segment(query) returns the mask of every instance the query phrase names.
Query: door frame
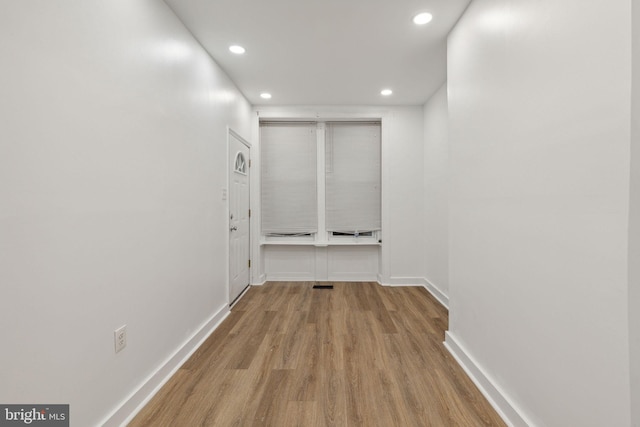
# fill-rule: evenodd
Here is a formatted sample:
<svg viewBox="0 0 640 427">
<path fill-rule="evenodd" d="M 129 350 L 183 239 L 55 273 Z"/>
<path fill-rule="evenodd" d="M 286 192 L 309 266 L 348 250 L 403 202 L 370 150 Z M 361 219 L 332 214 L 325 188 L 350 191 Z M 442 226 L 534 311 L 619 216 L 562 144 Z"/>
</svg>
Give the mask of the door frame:
<svg viewBox="0 0 640 427">
<path fill-rule="evenodd" d="M 227 125 L 226 140 L 226 185 L 225 194 L 226 236 L 226 275 L 227 298 L 229 306 L 233 302 L 239 300 L 246 291 L 246 289 L 241 293 L 232 301 L 230 293 L 231 289 L 230 276 L 230 226 L 230 201 L 231 184 L 230 180 L 231 168 L 230 160 L 231 146 L 231 137 L 235 138 L 248 148 L 249 151 L 248 166 L 247 170 L 248 178 L 249 209 L 251 210 L 251 204 L 252 200 L 251 193 L 251 151 L 252 147 L 250 143 L 237 132 Z M 248 233 L 249 256 L 251 257 L 252 251 L 251 225 L 251 218 L 249 218 L 248 225 L 249 228 Z M 249 269 L 249 286 L 252 282 L 252 265 Z"/>
</svg>

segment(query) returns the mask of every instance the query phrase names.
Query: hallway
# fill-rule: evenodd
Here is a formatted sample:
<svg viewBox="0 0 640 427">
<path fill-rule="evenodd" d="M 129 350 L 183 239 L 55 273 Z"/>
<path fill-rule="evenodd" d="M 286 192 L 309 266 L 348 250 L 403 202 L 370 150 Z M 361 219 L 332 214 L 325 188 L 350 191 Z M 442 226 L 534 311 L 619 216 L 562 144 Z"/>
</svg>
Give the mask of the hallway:
<svg viewBox="0 0 640 427">
<path fill-rule="evenodd" d="M 464 0 L 339 1 L 179 0 L 60 1 L 0 1 L 0 118 L 0 325 L 5 351 L 0 353 L 0 405 L 19 405 L 27 414 L 41 404 L 69 404 L 72 426 L 123 427 L 137 416 L 136 425 L 290 423 L 395 423 L 408 425 L 495 424 L 496 417 L 471 383 L 477 384 L 508 426 L 640 427 L 640 1 Z M 376 144 L 352 150 L 349 142 L 336 148 L 338 126 L 373 123 Z M 308 125 L 307 144 L 263 138 L 264 128 L 274 124 Z M 233 213 L 232 176 L 247 173 L 250 205 Z M 376 212 L 375 223 L 337 221 L 332 205 L 352 213 Z M 287 206 L 268 193 L 294 195 L 278 180 L 311 196 Z M 292 157 L 289 164 L 270 169 L 270 142 Z M 249 145 L 249 171 L 242 168 L 234 135 Z M 365 180 L 352 177 L 368 161 L 381 166 Z M 270 206 L 284 207 L 275 231 L 268 222 Z M 333 291 L 309 289 L 314 281 L 337 283 Z M 248 284 L 251 290 L 230 313 L 230 304 Z M 247 219 L 248 240 L 235 222 Z M 433 19 L 421 25 L 413 19 L 426 13 Z M 312 219 L 294 231 L 302 217 Z"/>
</svg>

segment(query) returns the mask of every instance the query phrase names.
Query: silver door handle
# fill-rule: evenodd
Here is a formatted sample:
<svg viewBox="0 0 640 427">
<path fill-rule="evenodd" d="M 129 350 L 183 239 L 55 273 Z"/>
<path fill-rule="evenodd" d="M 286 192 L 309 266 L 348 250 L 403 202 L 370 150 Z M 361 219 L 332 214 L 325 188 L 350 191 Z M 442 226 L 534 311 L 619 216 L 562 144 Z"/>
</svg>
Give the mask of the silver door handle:
<svg viewBox="0 0 640 427">
<path fill-rule="evenodd" d="M 238 229 L 236 228 L 238 227 L 234 226 L 230 228 L 230 231 L 235 231 Z"/>
</svg>

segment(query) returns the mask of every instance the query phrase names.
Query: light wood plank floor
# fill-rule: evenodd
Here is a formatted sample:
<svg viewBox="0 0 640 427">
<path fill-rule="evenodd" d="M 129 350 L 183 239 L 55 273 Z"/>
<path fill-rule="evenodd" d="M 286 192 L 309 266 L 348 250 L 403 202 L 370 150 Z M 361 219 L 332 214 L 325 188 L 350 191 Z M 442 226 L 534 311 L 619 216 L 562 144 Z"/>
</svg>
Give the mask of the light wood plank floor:
<svg viewBox="0 0 640 427">
<path fill-rule="evenodd" d="M 230 315 L 134 419 L 129 426 L 382 426 L 505 426 L 503 422 L 443 346 L 444 334 L 448 321 L 448 313 L 425 289 L 417 287 L 383 287 L 374 283 L 334 283 L 334 290 L 312 289 L 312 283 L 292 283 L 274 282 L 251 288 L 233 308 Z"/>
</svg>

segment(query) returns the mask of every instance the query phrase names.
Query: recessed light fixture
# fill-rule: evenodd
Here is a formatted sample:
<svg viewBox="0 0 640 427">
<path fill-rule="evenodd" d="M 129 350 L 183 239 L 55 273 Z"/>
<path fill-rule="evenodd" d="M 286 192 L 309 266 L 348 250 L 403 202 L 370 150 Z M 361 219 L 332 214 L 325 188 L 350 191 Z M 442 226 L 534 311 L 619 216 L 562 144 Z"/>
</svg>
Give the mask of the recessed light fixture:
<svg viewBox="0 0 640 427">
<path fill-rule="evenodd" d="M 273 96 L 269 93 L 268 93 L 265 92 L 260 94 L 260 97 L 264 99 L 271 99 L 272 97 Z"/>
<path fill-rule="evenodd" d="M 433 18 L 432 14 L 428 13 L 424 12 L 426 13 L 421 13 L 414 16 L 413 21 L 416 25 L 423 25 L 429 23 Z"/>
<path fill-rule="evenodd" d="M 235 45 L 233 45 L 229 47 L 229 51 L 233 52 L 232 53 L 240 55 L 245 53 L 245 48 L 241 47 L 243 46 Z"/>
<path fill-rule="evenodd" d="M 381 95 L 385 96 L 389 96 L 394 92 L 390 89 L 383 89 L 380 93 Z"/>
</svg>

